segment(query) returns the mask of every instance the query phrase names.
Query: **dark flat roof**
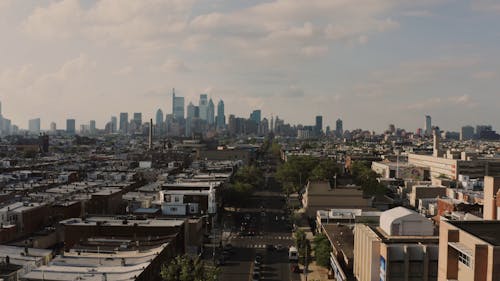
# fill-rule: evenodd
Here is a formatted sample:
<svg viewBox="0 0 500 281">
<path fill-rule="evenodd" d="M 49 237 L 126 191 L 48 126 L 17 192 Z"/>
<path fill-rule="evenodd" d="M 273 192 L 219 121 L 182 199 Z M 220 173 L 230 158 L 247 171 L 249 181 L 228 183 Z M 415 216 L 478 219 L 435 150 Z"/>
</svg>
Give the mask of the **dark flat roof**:
<svg viewBox="0 0 500 281">
<path fill-rule="evenodd" d="M 486 242 L 491 244 L 495 246 L 500 246 L 500 221 L 494 221 L 496 220 L 491 221 L 487 220 L 488 221 L 447 221 L 448 223 L 477 237 Z"/>
</svg>

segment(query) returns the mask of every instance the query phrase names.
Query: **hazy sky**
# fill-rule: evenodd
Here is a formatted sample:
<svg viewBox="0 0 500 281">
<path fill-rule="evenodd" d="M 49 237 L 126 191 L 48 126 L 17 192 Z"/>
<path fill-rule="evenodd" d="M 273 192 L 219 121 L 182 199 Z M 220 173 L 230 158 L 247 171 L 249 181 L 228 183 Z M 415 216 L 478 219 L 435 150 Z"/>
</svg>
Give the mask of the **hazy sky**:
<svg viewBox="0 0 500 281">
<path fill-rule="evenodd" d="M 48 128 L 51 121 L 57 122 L 58 128 L 65 128 L 65 118 L 77 118 L 77 125 L 95 118 L 98 128 L 119 112 L 143 112 L 144 120 L 153 116 L 159 107 L 166 113 L 171 113 L 171 88 L 175 87 L 177 93 L 196 103 L 200 93 L 208 93 L 216 103 L 221 98 L 225 101 L 227 113 L 248 117 L 252 109 L 261 108 L 264 116 L 277 115 L 292 123 L 312 124 L 316 114 L 324 115 L 324 124 L 333 126 L 339 116 L 347 129 L 360 127 L 380 131 L 392 123 L 411 130 L 424 126 L 424 115 L 429 113 L 441 128 L 455 130 L 466 124 L 488 123 L 500 130 L 500 0 L 301 0 L 265 1 L 243 0 L 176 0 L 34 1 L 0 0 L 0 97 L 4 115 L 23 128 L 27 127 L 28 119 L 41 117 L 43 128 Z"/>
</svg>

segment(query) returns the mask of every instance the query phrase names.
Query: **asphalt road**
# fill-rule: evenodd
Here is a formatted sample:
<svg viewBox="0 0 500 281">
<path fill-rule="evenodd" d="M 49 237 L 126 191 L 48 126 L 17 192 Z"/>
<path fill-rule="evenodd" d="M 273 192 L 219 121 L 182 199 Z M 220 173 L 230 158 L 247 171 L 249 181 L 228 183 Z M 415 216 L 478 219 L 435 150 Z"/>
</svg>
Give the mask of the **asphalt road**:
<svg viewBox="0 0 500 281">
<path fill-rule="evenodd" d="M 233 247 L 233 252 L 225 259 L 225 263 L 221 268 L 220 280 L 226 281 L 245 281 L 252 280 L 252 275 L 256 253 L 261 253 L 263 257 L 263 264 L 261 267 L 261 280 L 277 281 L 300 280 L 300 275 L 290 272 L 290 264 L 288 260 L 288 247 L 294 244 L 289 221 L 284 212 L 285 207 L 283 198 L 279 192 L 262 192 L 249 199 L 251 202 L 245 212 L 230 212 L 225 215 L 225 220 L 226 229 L 231 230 L 230 233 L 226 232 L 226 239 L 224 239 L 224 244 L 230 243 Z M 266 249 L 266 245 L 281 246 L 281 250 L 276 249 L 272 250 Z M 241 225 L 245 225 L 243 232 Z M 251 236 L 248 232 L 252 232 Z"/>
</svg>

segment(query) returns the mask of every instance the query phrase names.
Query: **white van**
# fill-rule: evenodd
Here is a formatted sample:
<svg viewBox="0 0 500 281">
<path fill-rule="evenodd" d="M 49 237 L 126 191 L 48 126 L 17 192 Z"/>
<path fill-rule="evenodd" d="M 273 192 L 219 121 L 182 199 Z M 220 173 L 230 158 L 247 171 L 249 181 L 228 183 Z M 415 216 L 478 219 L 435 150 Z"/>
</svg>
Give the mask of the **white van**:
<svg viewBox="0 0 500 281">
<path fill-rule="evenodd" d="M 298 261 L 298 251 L 296 247 L 292 246 L 289 249 L 289 260 L 292 261 Z"/>
</svg>

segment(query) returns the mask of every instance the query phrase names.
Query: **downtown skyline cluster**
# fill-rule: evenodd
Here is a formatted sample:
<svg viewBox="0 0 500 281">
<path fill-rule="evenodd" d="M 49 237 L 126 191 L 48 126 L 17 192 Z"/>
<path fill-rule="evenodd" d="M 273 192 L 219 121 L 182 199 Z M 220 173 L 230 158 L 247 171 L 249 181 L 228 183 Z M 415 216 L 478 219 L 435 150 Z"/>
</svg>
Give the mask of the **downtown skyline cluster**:
<svg viewBox="0 0 500 281">
<path fill-rule="evenodd" d="M 496 54 L 500 44 L 495 26 L 499 25 L 497 1 L 477 0 L 471 2 L 367 0 L 355 1 L 216 1 L 134 1 L 117 4 L 113 1 L 2 1 L 0 8 L 0 31 L 3 36 L 0 73 L 0 99 L 5 105 L 4 114 L 16 124 L 25 127 L 29 120 L 38 117 L 64 125 L 66 117 L 81 120 L 94 120 L 102 127 L 113 112 L 143 112 L 148 119 L 158 107 L 169 108 L 166 97 L 172 87 L 179 88 L 179 95 L 195 101 L 200 93 L 223 99 L 230 112 L 238 116 L 246 116 L 249 108 L 259 108 L 268 116 L 277 115 L 293 124 L 306 123 L 317 115 L 333 121 L 342 116 L 348 128 L 365 128 L 380 132 L 397 119 L 398 126 L 413 131 L 422 126 L 421 116 L 430 115 L 446 130 L 458 130 L 466 124 L 489 124 L 498 128 L 500 62 Z M 46 129 L 49 123 L 41 122 Z"/>
</svg>

